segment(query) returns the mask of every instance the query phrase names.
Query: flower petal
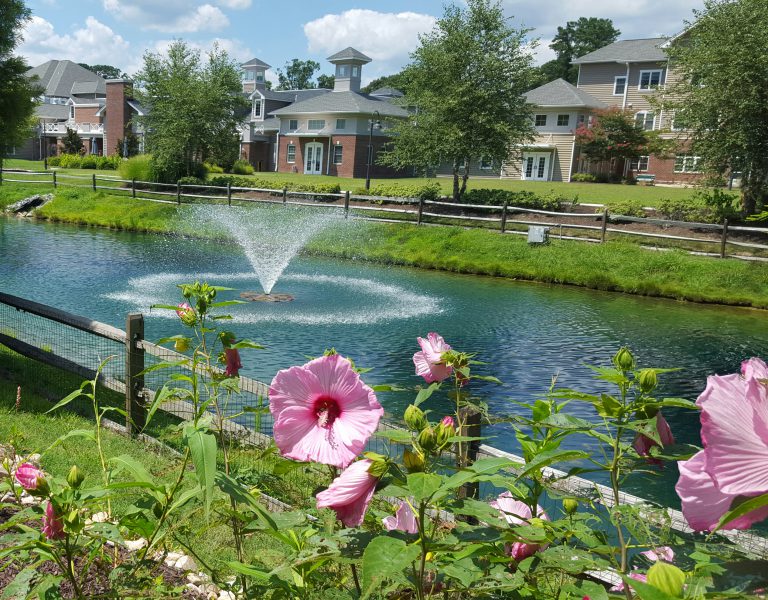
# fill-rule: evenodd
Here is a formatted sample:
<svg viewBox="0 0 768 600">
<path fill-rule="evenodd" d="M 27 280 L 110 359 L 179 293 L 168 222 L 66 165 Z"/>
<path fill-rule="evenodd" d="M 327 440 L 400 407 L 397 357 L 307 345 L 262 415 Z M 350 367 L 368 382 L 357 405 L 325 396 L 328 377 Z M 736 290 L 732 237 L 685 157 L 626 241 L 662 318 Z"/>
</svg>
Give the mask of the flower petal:
<svg viewBox="0 0 768 600">
<path fill-rule="evenodd" d="M 337 513 L 337 517 L 348 527 L 358 526 L 362 523 L 365 513 L 373 495 L 378 479 L 370 474 L 368 470 L 372 463 L 370 459 L 363 459 L 352 464 L 343 471 L 331 484 L 329 488 L 317 494 L 317 508 L 331 508 Z"/>
</svg>

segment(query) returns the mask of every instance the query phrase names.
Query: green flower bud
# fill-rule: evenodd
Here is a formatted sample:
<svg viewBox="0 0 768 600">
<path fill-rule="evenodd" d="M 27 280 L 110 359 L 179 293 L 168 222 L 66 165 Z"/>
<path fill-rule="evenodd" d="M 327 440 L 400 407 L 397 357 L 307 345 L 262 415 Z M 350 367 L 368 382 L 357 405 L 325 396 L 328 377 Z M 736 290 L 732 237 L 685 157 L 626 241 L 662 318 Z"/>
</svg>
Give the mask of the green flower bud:
<svg viewBox="0 0 768 600">
<path fill-rule="evenodd" d="M 70 487 L 74 489 L 78 489 L 82 483 L 85 477 L 85 475 L 80 471 L 76 465 L 73 465 L 71 468 L 67 477 L 67 482 Z"/>
<path fill-rule="evenodd" d="M 456 435 L 456 431 L 453 417 L 447 416 L 441 420 L 436 429 L 436 438 L 438 447 L 442 449 L 449 444 L 448 440 Z"/>
<path fill-rule="evenodd" d="M 635 365 L 635 361 L 633 356 L 629 349 L 625 347 L 621 347 L 615 355 L 612 360 L 617 369 L 624 371 L 629 371 L 633 369 Z"/>
<path fill-rule="evenodd" d="M 416 432 L 419 432 L 429 425 L 424 413 L 421 409 L 414 405 L 409 405 L 404 412 L 404 420 L 407 426 L 412 430 Z"/>
<path fill-rule="evenodd" d="M 174 345 L 174 349 L 178 352 L 182 353 L 187 351 L 190 347 L 190 342 L 188 338 L 180 338 L 175 341 Z"/>
<path fill-rule="evenodd" d="M 408 449 L 406 449 L 403 454 L 403 462 L 406 469 L 409 473 L 417 472 L 421 472 L 424 470 L 425 464 L 424 458 L 419 454 Z"/>
<path fill-rule="evenodd" d="M 657 377 L 656 372 L 652 369 L 644 369 L 638 374 L 637 379 L 641 391 L 645 393 L 649 393 L 655 389 L 657 385 Z"/>
<path fill-rule="evenodd" d="M 572 498 L 567 498 L 563 500 L 563 508 L 566 514 L 571 515 L 577 512 L 579 504 L 578 501 Z"/>
<path fill-rule="evenodd" d="M 368 473 L 374 477 L 381 478 L 386 473 L 388 469 L 388 465 L 386 461 L 380 460 L 376 460 L 371 463 L 368 469 Z"/>
<path fill-rule="evenodd" d="M 427 453 L 434 451 L 437 447 L 437 441 L 434 429 L 430 426 L 426 426 L 420 433 L 417 439 L 417 443 L 422 450 Z"/>
</svg>

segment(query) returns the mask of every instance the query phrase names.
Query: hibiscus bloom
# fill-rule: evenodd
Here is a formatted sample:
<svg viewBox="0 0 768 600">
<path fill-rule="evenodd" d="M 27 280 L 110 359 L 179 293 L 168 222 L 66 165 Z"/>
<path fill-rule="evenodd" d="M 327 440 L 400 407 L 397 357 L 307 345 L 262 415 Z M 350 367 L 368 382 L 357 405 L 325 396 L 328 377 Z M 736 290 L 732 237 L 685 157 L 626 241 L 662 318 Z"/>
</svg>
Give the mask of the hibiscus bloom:
<svg viewBox="0 0 768 600">
<path fill-rule="evenodd" d="M 225 348 L 224 350 L 226 362 L 226 366 L 224 374 L 228 377 L 237 377 L 242 366 L 238 349 L 232 348 Z"/>
<path fill-rule="evenodd" d="M 490 506 L 499 510 L 503 518 L 511 525 L 520 525 L 527 524 L 533 516 L 530 507 L 521 501 L 514 499 L 510 492 L 504 492 L 495 500 L 490 502 Z M 505 549 L 508 555 L 518 562 L 532 555 L 539 550 L 545 549 L 549 544 L 529 543 L 520 541 L 512 544 L 507 544 Z M 537 513 L 535 516 L 543 520 L 550 520 L 545 512 L 541 507 L 537 505 Z"/>
<path fill-rule="evenodd" d="M 402 501 L 397 510 L 395 516 L 389 516 L 381 520 L 384 526 L 388 531 L 397 530 L 412 534 L 418 533 L 418 529 L 415 516 L 410 506 L 407 502 Z"/>
<path fill-rule="evenodd" d="M 656 416 L 656 426 L 658 435 L 661 443 L 662 448 L 675 444 L 675 440 L 670 427 L 668 423 L 659 410 Z M 637 433 L 633 442 L 633 448 L 642 456 L 649 456 L 651 448 L 659 445 L 656 441 L 644 435 Z"/>
<path fill-rule="evenodd" d="M 452 349 L 451 346 L 445 342 L 443 338 L 437 333 L 432 332 L 427 335 L 427 339 L 419 337 L 417 340 L 422 350 L 413 354 L 413 361 L 416 368 L 416 375 L 422 376 L 427 383 L 431 383 L 444 380 L 452 375 L 453 369 L 451 366 L 445 365 L 442 358 L 442 354 Z"/>
<path fill-rule="evenodd" d="M 675 555 L 673 549 L 667 546 L 662 546 L 639 553 L 652 562 L 662 561 L 671 562 L 673 561 Z"/>
<path fill-rule="evenodd" d="M 641 573 L 632 572 L 627 576 L 630 578 L 647 584 L 647 575 Z M 625 588 L 625 584 L 622 580 L 621 582 L 611 587 L 609 591 L 614 592 L 623 592 Z"/>
<path fill-rule="evenodd" d="M 682 501 L 682 511 L 693 530 L 702 531 L 713 529 L 736 500 L 768 493 L 768 385 L 764 381 L 768 376 L 768 368 L 762 360 L 754 358 L 742 364 L 742 375 L 709 376 L 705 390 L 696 401 L 701 408 L 702 437 L 704 448 L 690 459 L 679 463 L 680 475 L 676 490 Z M 727 524 L 724 529 L 745 529 L 768 517 L 768 505 L 745 514 Z"/>
<path fill-rule="evenodd" d="M 383 411 L 372 389 L 363 383 L 347 359 L 338 354 L 317 358 L 302 366 L 279 371 L 271 383 L 269 392 L 270 410 L 274 418 L 274 439 L 282 455 L 300 461 L 312 461 L 343 468 L 350 464 L 364 448 L 366 442 L 376 429 Z"/>
<path fill-rule="evenodd" d="M 345 469 L 331 484 L 328 489 L 316 495 L 318 508 L 330 508 L 335 511 L 338 519 L 347 527 L 356 527 L 361 525 L 379 479 L 368 472 L 373 462 L 367 458 L 356 462 Z"/>
<path fill-rule="evenodd" d="M 22 487 L 25 491 L 36 491 L 41 485 L 45 483 L 45 476 L 43 472 L 32 464 L 24 462 L 16 470 L 14 476 L 16 480 Z"/>
<path fill-rule="evenodd" d="M 46 506 L 45 513 L 42 519 L 42 531 L 46 538 L 50 540 L 59 540 L 65 538 L 63 523 L 60 516 L 56 514 L 53 504 L 49 501 Z"/>
</svg>

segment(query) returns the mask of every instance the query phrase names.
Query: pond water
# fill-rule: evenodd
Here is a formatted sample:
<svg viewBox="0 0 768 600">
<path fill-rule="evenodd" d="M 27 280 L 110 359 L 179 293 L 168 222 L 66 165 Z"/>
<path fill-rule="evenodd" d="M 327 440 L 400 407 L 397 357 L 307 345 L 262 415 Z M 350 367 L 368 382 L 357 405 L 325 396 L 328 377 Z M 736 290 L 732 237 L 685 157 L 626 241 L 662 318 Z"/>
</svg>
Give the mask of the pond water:
<svg viewBox="0 0 768 600">
<path fill-rule="evenodd" d="M 594 380 L 585 363 L 606 365 L 619 345 L 629 345 L 641 366 L 680 367 L 681 371 L 662 377 L 661 394 L 694 399 L 703 390 L 707 374 L 736 372 L 745 357 L 768 355 L 768 320 L 762 312 L 650 299 L 567 287 L 381 266 L 357 262 L 298 257 L 290 265 L 272 291 L 296 296 L 293 302 L 274 304 L 262 302 L 233 307 L 233 331 L 268 346 L 268 350 L 243 352 L 243 374 L 269 382 L 277 370 L 301 363 L 331 346 L 373 371 L 365 375 L 366 382 L 416 386 L 420 380 L 413 374 L 412 354 L 417 350 L 416 337 L 435 330 L 457 349 L 477 352 L 484 373 L 497 376 L 504 385 L 479 383 L 472 388 L 488 402 L 492 414 L 503 415 L 519 411 L 509 400 L 530 401 L 545 393 L 555 373 L 560 385 L 590 391 L 610 389 Z M 210 283 L 235 288 L 232 297 L 247 289 L 261 291 L 241 247 L 169 236 L 122 233 L 11 219 L 0 219 L 0 290 L 122 327 L 127 311 L 145 311 L 148 340 L 179 333 L 175 316 L 147 310 L 151 303 L 176 303 L 180 300 L 174 284 L 204 278 Z M 627 491 L 675 505 L 672 487 L 677 475 L 673 464 L 654 477 L 642 475 L 631 481 Z M 681 410 L 665 414 L 679 441 L 698 443 L 698 414 Z M 485 431 L 494 437 L 487 443 L 516 452 L 517 444 L 508 426 L 498 425 Z M 412 393 L 380 394 L 385 409 L 395 415 L 412 397 Z M 594 419 L 590 406 L 571 404 L 571 414 Z M 429 405 L 438 414 L 451 409 L 447 399 L 437 399 Z M 573 437 L 571 447 L 587 441 Z"/>
</svg>

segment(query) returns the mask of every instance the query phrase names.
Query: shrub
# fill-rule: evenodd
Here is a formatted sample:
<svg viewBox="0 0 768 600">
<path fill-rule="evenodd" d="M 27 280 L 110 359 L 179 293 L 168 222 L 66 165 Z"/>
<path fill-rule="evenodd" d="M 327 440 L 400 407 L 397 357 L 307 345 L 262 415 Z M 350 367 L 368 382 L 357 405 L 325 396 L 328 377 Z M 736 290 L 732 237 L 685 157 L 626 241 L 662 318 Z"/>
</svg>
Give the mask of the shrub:
<svg viewBox="0 0 768 600">
<path fill-rule="evenodd" d="M 500 206 L 507 202 L 509 206 L 542 210 L 557 211 L 561 210 L 561 203 L 575 204 L 576 199 L 562 196 L 551 190 L 545 194 L 540 194 L 530 191 L 515 191 L 496 189 L 474 189 L 465 193 L 462 203 L 491 206 Z"/>
<path fill-rule="evenodd" d="M 224 169 L 221 166 L 207 162 L 204 162 L 204 165 L 208 173 L 224 173 Z"/>
<path fill-rule="evenodd" d="M 432 182 L 422 185 L 414 185 L 395 183 L 375 185 L 368 190 L 364 188 L 357 188 L 352 191 L 353 195 L 391 197 L 392 198 L 422 198 L 425 200 L 436 200 L 440 198 L 442 194 L 442 190 L 437 182 Z"/>
<path fill-rule="evenodd" d="M 183 177 L 178 180 L 178 183 L 182 185 L 197 185 L 201 186 L 208 185 L 213 185 L 205 180 L 197 177 L 191 176 L 186 176 L 188 177 Z"/>
<path fill-rule="evenodd" d="M 571 176 L 571 181 L 574 182 L 593 183 L 597 181 L 597 177 L 591 173 L 576 173 Z"/>
<path fill-rule="evenodd" d="M 122 162 L 121 156 L 114 154 L 110 156 L 99 156 L 97 160 L 97 168 L 103 170 L 116 170 Z"/>
<path fill-rule="evenodd" d="M 96 169 L 98 164 L 98 157 L 94 155 L 86 155 L 82 157 L 80 167 L 84 169 Z"/>
<path fill-rule="evenodd" d="M 317 182 L 319 183 L 302 183 L 290 180 L 270 179 L 260 179 L 257 177 L 241 177 L 229 175 L 218 175 L 208 179 L 208 185 L 226 187 L 229 182 L 232 187 L 254 188 L 276 190 L 280 190 L 287 186 L 288 191 L 299 192 L 305 192 L 325 194 L 337 194 L 341 192 L 340 184 Z"/>
<path fill-rule="evenodd" d="M 49 158 L 48 158 L 47 162 L 48 166 L 55 167 L 59 167 L 60 165 L 61 160 L 60 156 L 54 156 Z"/>
<path fill-rule="evenodd" d="M 622 176 L 612 172 L 607 173 L 600 173 L 596 175 L 596 182 L 601 183 L 612 183 L 614 184 L 622 182 Z"/>
<path fill-rule="evenodd" d="M 82 157 L 78 155 L 74 154 L 61 154 L 60 157 L 60 166 L 63 168 L 81 168 L 82 162 Z"/>
<path fill-rule="evenodd" d="M 233 174 L 242 175 L 252 175 L 254 172 L 254 167 L 244 160 L 240 159 L 235 161 L 233 165 L 231 170 Z"/>
<path fill-rule="evenodd" d="M 130 180 L 135 179 L 139 181 L 150 181 L 152 173 L 151 160 L 151 155 L 147 154 L 143 154 L 129 158 L 121 162 L 118 169 L 121 178 Z"/>
<path fill-rule="evenodd" d="M 702 203 L 710 209 L 712 222 L 722 222 L 725 218 L 732 219 L 738 218 L 741 213 L 739 198 L 736 194 L 730 193 L 718 188 L 696 190 L 692 197 L 693 201 Z"/>
<path fill-rule="evenodd" d="M 622 200 L 618 201 L 607 203 L 608 212 L 612 215 L 619 215 L 635 217 L 646 217 L 647 215 L 643 207 L 642 203 L 636 200 Z"/>
</svg>

